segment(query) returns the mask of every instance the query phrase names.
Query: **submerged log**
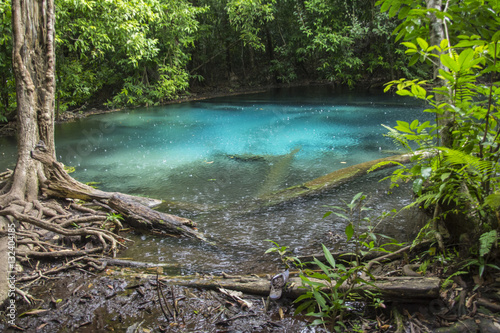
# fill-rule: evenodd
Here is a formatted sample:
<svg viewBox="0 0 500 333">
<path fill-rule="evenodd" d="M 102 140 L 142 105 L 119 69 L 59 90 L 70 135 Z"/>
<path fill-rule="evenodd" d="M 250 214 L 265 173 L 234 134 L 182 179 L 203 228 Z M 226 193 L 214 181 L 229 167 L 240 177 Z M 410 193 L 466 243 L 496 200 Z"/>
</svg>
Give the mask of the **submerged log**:
<svg viewBox="0 0 500 333">
<path fill-rule="evenodd" d="M 192 220 L 160 212 L 140 204 L 122 195 L 116 194 L 111 197 L 107 204 L 113 209 L 122 214 L 126 222 L 133 227 L 148 230 L 161 232 L 177 236 L 183 236 L 193 238 L 195 238 L 206 241 L 206 239 L 196 228 L 196 224 Z"/>
<path fill-rule="evenodd" d="M 415 158 L 415 154 L 402 154 L 379 159 L 358 164 L 344 168 L 302 184 L 301 184 L 260 196 L 252 206 L 252 208 L 267 207 L 274 206 L 291 201 L 298 198 L 312 196 L 338 187 L 356 178 L 366 174 L 374 165 L 381 164 L 376 170 L 379 170 L 395 166 L 395 165 L 409 163 Z M 420 156 L 425 157 L 431 154 L 427 152 L 421 152 Z"/>
</svg>

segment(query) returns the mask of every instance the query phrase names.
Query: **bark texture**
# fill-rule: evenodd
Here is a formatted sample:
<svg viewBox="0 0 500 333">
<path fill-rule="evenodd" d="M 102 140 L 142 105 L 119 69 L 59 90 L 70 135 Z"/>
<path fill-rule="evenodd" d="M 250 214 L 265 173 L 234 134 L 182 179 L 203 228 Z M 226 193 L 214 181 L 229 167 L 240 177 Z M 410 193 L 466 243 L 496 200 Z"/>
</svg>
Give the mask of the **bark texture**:
<svg viewBox="0 0 500 333">
<path fill-rule="evenodd" d="M 31 201 L 37 199 L 39 188 L 39 181 L 45 181 L 44 171 L 41 164 L 31 159 L 30 152 L 39 140 L 43 140 L 49 153 L 55 156 L 54 133 L 55 54 L 54 49 L 54 22 L 55 18 L 54 9 L 54 2 L 50 0 L 39 1 L 35 0 L 12 0 L 13 57 L 13 67 L 16 80 L 18 138 L 18 158 L 8 195 L 4 198 L 26 200 Z"/>
</svg>

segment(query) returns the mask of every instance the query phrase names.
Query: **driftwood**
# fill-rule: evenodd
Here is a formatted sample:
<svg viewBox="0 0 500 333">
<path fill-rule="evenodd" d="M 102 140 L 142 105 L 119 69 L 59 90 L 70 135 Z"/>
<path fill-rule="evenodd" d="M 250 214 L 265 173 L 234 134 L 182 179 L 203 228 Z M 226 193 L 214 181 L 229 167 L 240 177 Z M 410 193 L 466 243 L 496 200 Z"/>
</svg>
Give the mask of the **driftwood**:
<svg viewBox="0 0 500 333">
<path fill-rule="evenodd" d="M 140 204 L 122 195 L 115 194 L 108 202 L 108 205 L 113 209 L 122 214 L 128 224 L 133 227 L 143 229 L 162 232 L 173 235 L 200 239 L 201 240 L 206 240 L 204 236 L 196 230 L 196 225 L 192 220 L 156 211 L 150 208 Z"/>
<path fill-rule="evenodd" d="M 100 261 L 104 263 L 108 266 L 116 266 L 136 268 L 146 268 L 169 267 L 177 267 L 180 266 L 176 263 L 172 264 L 173 263 L 151 263 L 124 259 L 110 258 L 101 258 Z"/>
</svg>

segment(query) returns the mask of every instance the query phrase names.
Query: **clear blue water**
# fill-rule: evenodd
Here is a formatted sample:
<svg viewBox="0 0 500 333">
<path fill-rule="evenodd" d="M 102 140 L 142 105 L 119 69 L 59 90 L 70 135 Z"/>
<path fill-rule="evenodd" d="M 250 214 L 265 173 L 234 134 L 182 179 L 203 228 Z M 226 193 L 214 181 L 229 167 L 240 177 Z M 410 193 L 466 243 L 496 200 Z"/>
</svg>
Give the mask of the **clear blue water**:
<svg viewBox="0 0 500 333">
<path fill-rule="evenodd" d="M 381 209 L 406 202 L 407 192 L 381 203 L 387 184 L 377 184 L 379 175 L 375 174 L 317 199 L 250 215 L 238 215 L 238 202 L 243 202 L 265 193 L 304 182 L 347 166 L 395 154 L 397 148 L 391 140 L 382 136 L 386 131 L 380 124 L 395 126 L 396 120 L 424 119 L 423 106 L 415 101 L 378 92 L 337 92 L 328 87 L 302 87 L 274 90 L 264 93 L 221 98 L 150 108 L 143 108 L 94 116 L 70 123 L 56 125 L 57 156 L 64 164 L 77 167 L 74 177 L 83 182 L 98 182 L 101 189 L 149 196 L 166 200 L 209 206 L 231 204 L 233 208 L 219 212 L 202 211 L 182 212 L 198 222 L 201 230 L 226 247 L 222 250 L 195 244 L 185 245 L 187 241 L 163 240 L 143 235 L 128 255 L 145 254 L 151 261 L 166 260 L 183 261 L 183 268 L 226 267 L 245 258 L 260 256 L 269 244 L 262 240 L 270 238 L 295 248 L 308 248 L 307 244 L 317 244 L 332 228 L 332 223 L 342 225 L 342 221 L 328 223 L 320 218 L 326 210 L 324 204 L 339 204 L 340 199 L 350 199 L 358 190 L 371 194 L 373 204 Z M 15 151 L 12 140 L 2 139 L 0 143 L 1 159 L 0 168 L 13 167 Z M 406 227 L 392 223 L 392 234 Z"/>
</svg>

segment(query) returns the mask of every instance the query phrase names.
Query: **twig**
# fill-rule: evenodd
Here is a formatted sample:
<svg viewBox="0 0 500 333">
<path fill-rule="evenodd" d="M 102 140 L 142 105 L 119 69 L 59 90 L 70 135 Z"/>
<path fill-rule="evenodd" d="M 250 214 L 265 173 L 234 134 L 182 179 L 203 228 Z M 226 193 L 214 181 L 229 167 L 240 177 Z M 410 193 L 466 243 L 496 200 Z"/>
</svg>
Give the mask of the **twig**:
<svg viewBox="0 0 500 333">
<path fill-rule="evenodd" d="M 159 276 L 158 271 L 156 275 L 157 289 L 158 297 L 161 309 L 167 322 L 170 322 L 170 320 L 166 312 L 165 311 L 162 303 L 163 293 L 161 289 L 160 281 L 159 280 Z"/>
</svg>

